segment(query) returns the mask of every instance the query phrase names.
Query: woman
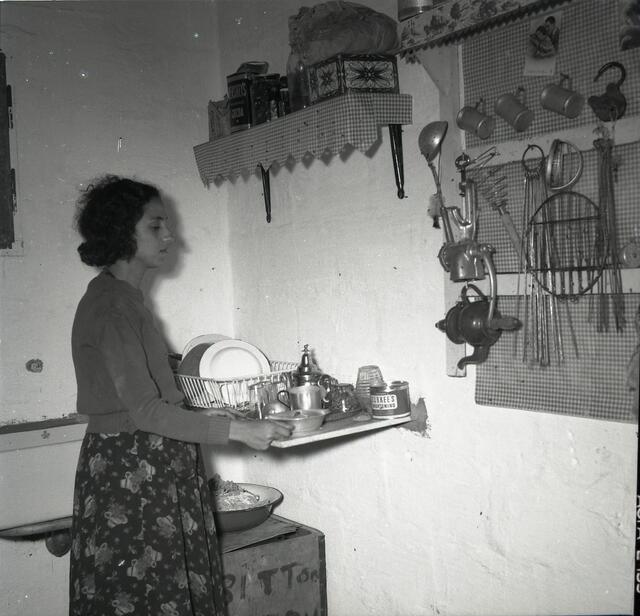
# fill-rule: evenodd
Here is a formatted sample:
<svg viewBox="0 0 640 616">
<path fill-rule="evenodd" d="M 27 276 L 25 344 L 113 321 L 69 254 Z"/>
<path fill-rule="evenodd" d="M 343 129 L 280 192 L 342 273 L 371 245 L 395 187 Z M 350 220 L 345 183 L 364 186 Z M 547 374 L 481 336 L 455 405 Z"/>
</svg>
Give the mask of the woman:
<svg viewBox="0 0 640 616">
<path fill-rule="evenodd" d="M 146 273 L 163 265 L 173 239 L 159 192 L 153 185 L 108 175 L 87 188 L 80 198 L 76 224 L 84 240 L 77 249 L 83 262 L 102 270 L 90 283 L 77 308 L 72 334 L 72 350 L 78 388 L 77 411 L 88 416 L 88 425 L 78 461 L 74 498 L 70 582 L 70 615 L 103 616 L 130 614 L 137 616 L 213 616 L 225 613 L 222 576 L 210 499 L 198 443 L 221 445 L 234 440 L 260 450 L 268 448 L 272 440 L 289 437 L 289 429 L 271 422 L 248 422 L 186 410 L 173 378 L 166 347 L 144 303 L 140 286 Z"/>
</svg>

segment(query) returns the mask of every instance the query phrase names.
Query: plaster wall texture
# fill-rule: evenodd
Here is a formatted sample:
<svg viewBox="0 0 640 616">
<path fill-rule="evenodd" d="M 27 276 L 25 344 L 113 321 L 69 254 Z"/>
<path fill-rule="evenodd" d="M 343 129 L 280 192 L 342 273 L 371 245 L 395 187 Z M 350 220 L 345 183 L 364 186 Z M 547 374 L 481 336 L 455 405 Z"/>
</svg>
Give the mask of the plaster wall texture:
<svg viewBox="0 0 640 616">
<path fill-rule="evenodd" d="M 193 144 L 208 138 L 207 102 L 219 81 L 216 71 L 218 53 L 214 10 L 209 2 L 160 2 L 3 2 L 0 8 L 2 48 L 7 56 L 7 73 L 14 92 L 17 154 L 19 222 L 24 244 L 24 255 L 0 258 L 0 323 L 3 347 L 0 359 L 1 422 L 59 416 L 75 409 L 75 385 L 69 349 L 69 335 L 76 304 L 95 270 L 82 265 L 75 251 L 80 240 L 72 226 L 78 190 L 103 173 L 137 176 L 164 189 L 179 247 L 164 276 L 150 284 L 149 292 L 173 350 L 179 352 L 190 338 L 204 331 L 231 332 L 228 307 L 231 295 L 230 268 L 226 247 L 227 225 L 224 198 L 214 203 L 199 179 L 192 152 Z M 41 374 L 26 372 L 25 361 L 39 357 L 45 365 Z"/>
<path fill-rule="evenodd" d="M 496 615 L 629 613 L 632 606 L 635 461 L 636 436 L 632 426 L 475 405 L 473 366 L 462 380 L 445 377 L 444 335 L 433 326 L 445 313 L 443 272 L 436 257 L 442 241 L 441 232 L 433 228 L 425 210 L 434 184 L 416 143 L 422 126 L 440 117 L 438 91 L 422 67 L 399 61 L 401 91 L 414 95 L 414 123 L 403 132 L 407 200 L 396 199 L 388 135 L 383 129 L 379 146 L 367 155 L 351 151 L 271 173 L 273 223 L 265 224 L 259 177 L 237 182 L 229 194 L 230 250 L 234 274 L 235 334 L 260 346 L 269 356 L 297 361 L 302 344 L 310 343 L 323 370 L 354 383 L 359 365 L 379 364 L 385 377 L 409 380 L 412 399 L 424 398 L 429 415 L 429 431 L 425 435 L 399 428 L 345 440 L 256 455 L 247 461 L 245 480 L 276 486 L 285 494 L 278 512 L 326 532 L 329 613 L 340 616 L 389 615 Z M 287 38 L 286 22 L 271 21 L 269 12 L 244 11 L 265 4 L 220 3 L 222 74 L 233 72 L 243 58 L 269 59 L 272 71 L 281 70 L 287 57 L 273 42 Z M 395 2 L 367 2 L 370 6 L 394 15 Z M 452 130 L 444 147 L 460 148 Z M 258 19 L 268 37 L 253 37 Z M 285 4 L 292 15 L 302 3 L 292 2 Z M 248 52 L 239 41 L 256 41 Z"/>
<path fill-rule="evenodd" d="M 474 369 L 465 380 L 445 377 L 444 336 L 432 326 L 444 313 L 443 274 L 436 258 L 442 239 L 425 214 L 432 183 L 416 142 L 421 127 L 439 117 L 439 96 L 423 68 L 400 61 L 401 89 L 414 96 L 414 124 L 403 131 L 407 200 L 396 199 L 387 134 L 368 156 L 355 151 L 277 171 L 272 177 L 273 223 L 265 224 L 260 181 L 254 176 L 205 190 L 199 182 L 190 147 L 206 139 L 206 100 L 224 95 L 225 77 L 246 60 L 267 59 L 273 71 L 282 71 L 288 54 L 286 20 L 302 2 L 141 2 L 0 3 L 0 30 L 18 105 L 19 176 L 25 256 L 0 259 L 2 421 L 58 416 L 73 409 L 75 391 L 67 343 L 74 307 L 92 273 L 78 263 L 70 221 L 78 186 L 105 170 L 138 174 L 167 188 L 178 209 L 177 229 L 186 247 L 168 275 L 149 289 L 170 341 L 177 352 L 191 336 L 207 332 L 233 333 L 260 346 L 271 358 L 298 360 L 301 344 L 310 343 L 325 371 L 353 382 L 359 364 L 378 363 L 386 377 L 408 379 L 413 399 L 424 398 L 430 416 L 426 434 L 399 429 L 301 449 L 250 453 L 233 447 L 207 455 L 210 468 L 229 478 L 276 486 L 286 495 L 277 512 L 322 530 L 326 534 L 329 612 L 337 616 L 506 615 L 630 612 L 632 599 L 635 432 L 627 425 L 478 406 L 473 401 Z M 1 614 L 29 616 L 65 613 L 67 558 L 52 558 L 40 542 L 0 542 Z M 24 362 L 35 355 L 45 360 L 43 374 L 25 373 Z M 366 3 L 393 16 L 396 2 L 382 0 Z"/>
<path fill-rule="evenodd" d="M 0 47 L 7 57 L 7 71 L 14 97 L 16 157 L 12 162 L 18 173 L 18 221 L 25 248 L 0 258 L 0 424 L 59 417 L 75 411 L 75 381 L 70 351 L 70 330 L 77 302 L 94 272 L 79 261 L 76 250 L 80 240 L 72 226 L 78 190 L 93 178 L 106 172 L 133 176 L 155 183 L 165 191 L 179 247 L 164 276 L 149 284 L 148 293 L 173 350 L 179 352 L 191 337 L 208 331 L 232 334 L 230 262 L 227 247 L 226 186 L 215 203 L 199 180 L 191 147 L 208 136 L 207 104 L 219 82 L 216 13 L 211 2 L 4 2 L 0 3 Z M 0 541 L 0 615 L 57 616 L 66 613 L 68 556 L 56 558 L 47 552 L 43 541 Z M 80 442 L 0 454 L 1 486 L 22 485 L 22 489 L 0 494 L 0 514 L 14 518 L 31 498 L 20 498 L 28 486 L 40 494 L 40 505 L 54 517 L 71 513 L 72 482 Z M 42 373 L 26 372 L 25 363 L 32 358 L 43 360 Z M 60 470 L 56 485 L 52 469 Z"/>
</svg>

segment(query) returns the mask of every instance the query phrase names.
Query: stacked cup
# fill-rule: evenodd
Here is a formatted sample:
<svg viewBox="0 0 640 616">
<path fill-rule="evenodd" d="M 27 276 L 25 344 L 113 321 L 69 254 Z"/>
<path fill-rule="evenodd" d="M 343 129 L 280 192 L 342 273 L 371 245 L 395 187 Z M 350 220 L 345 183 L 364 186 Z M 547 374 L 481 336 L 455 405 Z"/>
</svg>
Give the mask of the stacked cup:
<svg viewBox="0 0 640 616">
<path fill-rule="evenodd" d="M 382 385 L 385 383 L 384 382 L 380 368 L 376 365 L 366 365 L 359 368 L 357 378 L 355 390 L 359 400 L 365 409 L 371 410 L 370 391 L 371 386 Z"/>
</svg>

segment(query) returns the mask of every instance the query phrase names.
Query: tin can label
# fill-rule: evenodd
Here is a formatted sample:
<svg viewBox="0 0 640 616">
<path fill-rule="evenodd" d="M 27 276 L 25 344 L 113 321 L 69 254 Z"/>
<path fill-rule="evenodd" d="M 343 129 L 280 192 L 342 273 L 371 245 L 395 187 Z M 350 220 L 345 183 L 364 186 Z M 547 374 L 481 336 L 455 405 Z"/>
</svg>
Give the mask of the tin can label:
<svg viewBox="0 0 640 616">
<path fill-rule="evenodd" d="M 398 408 L 397 399 L 397 395 L 394 393 L 388 393 L 384 394 L 371 394 L 371 402 L 372 410 L 376 411 L 387 410 L 394 410 Z"/>
<path fill-rule="evenodd" d="M 403 381 L 394 381 L 388 386 L 372 386 L 370 393 L 372 416 L 376 418 L 402 417 L 410 414 L 410 403 L 408 387 L 408 383 Z"/>
<path fill-rule="evenodd" d="M 227 85 L 229 105 L 231 134 L 241 130 L 245 130 L 251 127 L 251 114 L 252 110 L 251 97 L 251 91 L 252 77 L 246 74 L 239 73 L 227 77 Z"/>
</svg>

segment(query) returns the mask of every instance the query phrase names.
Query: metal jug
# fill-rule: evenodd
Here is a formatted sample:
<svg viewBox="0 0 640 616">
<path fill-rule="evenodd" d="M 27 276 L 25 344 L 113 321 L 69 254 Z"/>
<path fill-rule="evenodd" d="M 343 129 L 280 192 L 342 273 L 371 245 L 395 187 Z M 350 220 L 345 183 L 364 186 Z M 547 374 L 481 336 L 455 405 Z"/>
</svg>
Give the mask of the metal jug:
<svg viewBox="0 0 640 616">
<path fill-rule="evenodd" d="M 472 355 L 462 358 L 458 363 L 458 368 L 462 369 L 467 364 L 476 364 L 484 362 L 488 356 L 489 349 L 500 337 L 503 330 L 515 330 L 521 327 L 521 322 L 515 317 L 503 317 L 496 308 L 492 306 L 488 298 L 474 284 L 467 284 L 461 291 L 461 301 L 451 308 L 444 319 L 436 323 L 436 327 L 447 334 L 448 339 L 457 344 L 464 343 L 471 344 L 474 348 Z M 476 301 L 470 301 L 467 295 L 467 288 L 471 288 L 477 293 Z"/>
<path fill-rule="evenodd" d="M 323 408 L 324 396 L 326 393 L 324 389 L 318 385 L 310 384 L 303 385 L 292 387 L 287 390 L 278 392 L 277 397 L 278 401 L 293 410 L 299 410 L 318 409 Z"/>
</svg>

